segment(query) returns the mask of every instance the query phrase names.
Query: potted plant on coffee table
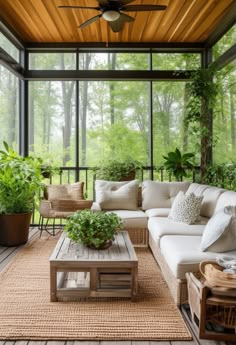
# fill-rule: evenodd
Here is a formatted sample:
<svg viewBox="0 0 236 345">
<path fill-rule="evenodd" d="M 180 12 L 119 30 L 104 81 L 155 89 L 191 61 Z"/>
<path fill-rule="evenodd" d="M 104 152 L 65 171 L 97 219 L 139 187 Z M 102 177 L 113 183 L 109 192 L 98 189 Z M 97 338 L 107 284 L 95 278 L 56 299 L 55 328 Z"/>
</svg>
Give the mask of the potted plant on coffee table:
<svg viewBox="0 0 236 345">
<path fill-rule="evenodd" d="M 67 221 L 65 225 L 64 229 L 67 233 L 68 237 L 75 242 L 81 243 L 86 246 L 93 249 L 105 249 L 112 245 L 115 233 L 122 227 L 122 219 L 115 214 L 111 212 L 107 213 L 103 212 L 94 212 L 87 210 L 76 212 L 68 217 Z"/>
<path fill-rule="evenodd" d="M 32 157 L 22 157 L 4 142 L 4 146 L 5 150 L 0 150 L 0 245 L 7 246 L 15 246 L 23 244 L 27 242 L 32 212 L 33 210 L 35 198 L 37 197 L 42 186 L 41 182 L 42 178 L 39 160 Z"/>
</svg>

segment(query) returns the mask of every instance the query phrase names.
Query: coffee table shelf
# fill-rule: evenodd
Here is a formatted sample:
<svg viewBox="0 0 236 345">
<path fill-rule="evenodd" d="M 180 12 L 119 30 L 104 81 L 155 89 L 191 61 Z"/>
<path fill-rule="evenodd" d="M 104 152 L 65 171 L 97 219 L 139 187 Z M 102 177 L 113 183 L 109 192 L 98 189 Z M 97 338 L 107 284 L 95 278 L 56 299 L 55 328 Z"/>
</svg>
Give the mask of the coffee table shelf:
<svg viewBox="0 0 236 345">
<path fill-rule="evenodd" d="M 68 238 L 63 232 L 50 258 L 50 285 L 51 301 L 54 302 L 65 297 L 70 298 L 101 297 L 128 297 L 134 300 L 137 294 L 138 260 L 135 251 L 128 235 L 127 231 L 121 231 L 116 236 L 111 247 L 104 250 L 98 250 L 90 249 L 80 244 L 75 243 Z"/>
</svg>

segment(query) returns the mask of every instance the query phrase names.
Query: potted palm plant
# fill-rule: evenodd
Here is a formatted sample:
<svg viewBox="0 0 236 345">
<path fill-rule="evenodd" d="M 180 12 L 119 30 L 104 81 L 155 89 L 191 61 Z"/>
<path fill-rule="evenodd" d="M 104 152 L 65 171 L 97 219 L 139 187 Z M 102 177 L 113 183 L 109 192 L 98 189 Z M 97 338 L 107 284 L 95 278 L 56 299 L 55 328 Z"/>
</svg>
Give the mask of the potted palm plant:
<svg viewBox="0 0 236 345">
<path fill-rule="evenodd" d="M 39 192 L 42 186 L 41 182 L 42 180 L 40 165 L 39 160 L 32 157 L 23 157 L 18 154 L 4 142 L 4 146 L 5 150 L 0 150 L 0 245 L 9 246 L 15 246 L 23 244 L 27 242 L 32 212 L 33 210 L 35 197 L 39 195 Z"/>
</svg>

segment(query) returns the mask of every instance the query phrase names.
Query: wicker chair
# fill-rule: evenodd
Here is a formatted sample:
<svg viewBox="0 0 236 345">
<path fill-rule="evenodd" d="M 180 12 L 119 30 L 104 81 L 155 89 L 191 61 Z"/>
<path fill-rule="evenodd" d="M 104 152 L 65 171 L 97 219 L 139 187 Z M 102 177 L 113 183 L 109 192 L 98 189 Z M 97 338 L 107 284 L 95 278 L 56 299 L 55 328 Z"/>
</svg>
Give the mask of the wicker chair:
<svg viewBox="0 0 236 345">
<path fill-rule="evenodd" d="M 42 235 L 42 231 L 46 231 L 50 234 L 54 236 L 55 232 L 57 226 L 62 226 L 61 220 L 66 218 L 75 212 L 79 210 L 90 209 L 92 205 L 92 200 L 85 200 L 83 193 L 84 182 L 78 182 L 73 184 L 53 185 L 47 185 L 45 189 L 44 195 L 44 199 L 41 201 L 39 209 L 40 216 L 39 223 L 39 229 L 41 232 L 40 236 Z M 56 219 L 61 221 L 59 225 L 55 223 Z M 52 224 L 48 224 L 50 219 L 52 220 Z"/>
</svg>

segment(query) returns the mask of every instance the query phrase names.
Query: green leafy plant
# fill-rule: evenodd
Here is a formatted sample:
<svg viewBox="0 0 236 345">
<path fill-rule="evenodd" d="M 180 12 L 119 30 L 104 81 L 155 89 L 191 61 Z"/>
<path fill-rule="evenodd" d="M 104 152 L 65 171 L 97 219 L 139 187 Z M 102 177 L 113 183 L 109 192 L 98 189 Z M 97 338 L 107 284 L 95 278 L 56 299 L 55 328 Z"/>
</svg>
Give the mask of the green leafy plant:
<svg viewBox="0 0 236 345">
<path fill-rule="evenodd" d="M 187 89 L 188 99 L 186 119 L 185 120 L 187 124 L 192 126 L 193 131 L 199 135 L 199 140 L 201 156 L 201 181 L 203 181 L 207 166 L 209 163 L 210 151 L 212 147 L 213 143 L 212 132 L 212 111 L 215 104 L 218 90 L 218 86 L 214 79 L 215 67 L 209 67 L 209 68 L 192 71 L 189 75 L 191 79 L 191 82 L 187 83 Z"/>
<path fill-rule="evenodd" d="M 70 216 L 67 221 L 65 225 L 64 229 L 67 233 L 69 238 L 76 242 L 81 243 L 89 247 L 100 248 L 104 246 L 108 241 L 113 240 L 115 235 L 116 231 L 120 229 L 122 225 L 122 221 L 120 217 L 113 213 L 95 212 L 85 210 L 83 211 L 77 212 Z"/>
<path fill-rule="evenodd" d="M 136 170 L 141 169 L 142 166 L 141 163 L 136 160 L 135 160 L 130 157 L 128 157 L 123 160 L 112 160 L 112 159 L 101 162 L 100 161 L 99 167 L 95 168 L 94 170 L 98 179 L 108 180 L 109 181 L 133 180 L 135 177 Z"/>
<path fill-rule="evenodd" d="M 194 157 L 194 153 L 191 152 L 182 154 L 178 148 L 175 149 L 177 150 L 168 153 L 167 156 L 162 156 L 165 160 L 164 164 L 164 168 L 170 173 L 174 175 L 177 181 L 182 181 L 183 177 L 187 177 L 187 172 L 188 170 L 192 170 L 194 168 L 194 164 L 190 159 Z"/>
<path fill-rule="evenodd" d="M 206 174 L 205 175 L 204 180 L 203 182 L 207 184 L 220 187 L 231 190 L 236 191 L 236 163 L 232 163 L 228 164 L 222 163 L 224 164 L 212 164 L 207 166 Z"/>
<path fill-rule="evenodd" d="M 3 144 L 5 149 L 0 151 L 0 214 L 11 214 L 32 212 L 35 198 L 42 187 L 41 181 L 42 179 L 39 161 L 33 157 L 22 157 L 4 142 Z"/>
</svg>

